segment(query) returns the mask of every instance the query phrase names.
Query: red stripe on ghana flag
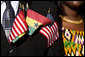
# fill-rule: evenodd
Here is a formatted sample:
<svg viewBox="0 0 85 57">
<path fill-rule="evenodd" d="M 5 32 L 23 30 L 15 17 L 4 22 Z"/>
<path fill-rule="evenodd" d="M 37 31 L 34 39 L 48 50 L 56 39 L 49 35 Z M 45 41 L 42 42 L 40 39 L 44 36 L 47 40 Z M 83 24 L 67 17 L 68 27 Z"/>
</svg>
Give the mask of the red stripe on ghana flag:
<svg viewBox="0 0 85 57">
<path fill-rule="evenodd" d="M 31 18 L 43 24 L 47 24 L 52 22 L 50 19 L 34 11 L 30 9 L 28 9 L 27 12 L 27 17 Z"/>
</svg>

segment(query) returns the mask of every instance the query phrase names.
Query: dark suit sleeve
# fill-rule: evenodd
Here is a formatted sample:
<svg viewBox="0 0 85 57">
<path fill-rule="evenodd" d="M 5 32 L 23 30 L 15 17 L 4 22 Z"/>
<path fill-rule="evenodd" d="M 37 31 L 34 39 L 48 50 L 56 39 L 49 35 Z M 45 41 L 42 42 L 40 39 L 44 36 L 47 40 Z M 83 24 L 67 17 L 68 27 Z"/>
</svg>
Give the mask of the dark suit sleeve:
<svg viewBox="0 0 85 57">
<path fill-rule="evenodd" d="M 16 55 L 19 56 L 45 56 L 46 55 L 47 45 L 47 40 L 42 34 L 38 33 L 37 33 L 32 36 L 25 35 L 21 40 L 22 41 L 17 41 L 20 42 L 16 44 L 18 44 L 17 46 L 16 53 L 17 51 Z"/>
<path fill-rule="evenodd" d="M 64 51 L 63 47 L 64 49 L 62 41 L 59 39 L 58 40 L 54 42 L 54 44 L 50 47 L 49 47 L 47 56 L 64 56 Z"/>
<path fill-rule="evenodd" d="M 9 44 L 5 35 L 5 33 L 1 24 L 1 56 L 7 56 L 8 54 L 9 48 Z"/>
<path fill-rule="evenodd" d="M 58 55 L 62 55 L 61 49 L 63 48 L 62 45 L 62 44 L 61 41 L 62 43 L 61 39 L 59 39 L 56 41 L 55 42 L 53 45 L 48 48 L 47 47 L 47 38 L 45 37 L 41 34 L 39 32 L 40 29 L 37 29 L 39 30 L 35 32 L 32 36 L 28 36 L 28 34 L 26 34 L 21 38 L 14 44 L 12 44 L 12 46 L 16 46 L 14 49 L 17 56 L 45 56 L 49 55 L 47 56 L 53 55 L 54 56 Z M 31 1 L 29 8 L 40 14 L 44 15 L 46 18 L 48 10 L 50 7 L 52 11 L 53 10 L 51 13 L 53 16 L 55 11 L 55 9 L 54 11 L 55 7 L 52 3 L 51 5 L 51 2 L 47 1 Z M 55 17 L 57 16 L 53 17 L 56 19 Z M 61 44 L 59 44 L 60 42 Z"/>
</svg>

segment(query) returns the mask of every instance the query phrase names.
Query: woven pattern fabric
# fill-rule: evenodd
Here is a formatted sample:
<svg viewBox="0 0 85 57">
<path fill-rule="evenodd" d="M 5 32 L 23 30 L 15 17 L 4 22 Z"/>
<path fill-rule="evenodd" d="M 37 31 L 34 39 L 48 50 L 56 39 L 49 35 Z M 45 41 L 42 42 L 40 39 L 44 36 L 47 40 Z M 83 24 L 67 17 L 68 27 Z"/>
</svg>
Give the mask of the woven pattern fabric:
<svg viewBox="0 0 85 57">
<path fill-rule="evenodd" d="M 63 27 L 62 30 L 62 34 L 64 46 L 65 56 L 84 56 L 84 31 L 77 31 L 66 29 Z"/>
</svg>

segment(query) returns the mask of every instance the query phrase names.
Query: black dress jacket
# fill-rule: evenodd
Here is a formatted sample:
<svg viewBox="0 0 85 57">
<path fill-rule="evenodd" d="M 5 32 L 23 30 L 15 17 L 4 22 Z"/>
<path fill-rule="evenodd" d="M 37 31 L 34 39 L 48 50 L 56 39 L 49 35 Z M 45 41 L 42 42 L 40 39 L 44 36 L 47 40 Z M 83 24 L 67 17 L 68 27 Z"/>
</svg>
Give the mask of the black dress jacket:
<svg viewBox="0 0 85 57">
<path fill-rule="evenodd" d="M 1 29 L 1 54 L 3 57 L 5 53 L 6 56 L 63 56 L 64 52 L 63 51 L 63 43 L 61 38 L 60 37 L 57 41 L 53 42 L 55 43 L 53 44 L 49 47 L 47 47 L 47 38 L 43 35 L 39 33 L 40 28 L 36 31 L 35 32 L 32 36 L 30 36 L 26 34 L 15 43 L 14 44 L 12 43 L 10 44 L 8 43 L 4 33 L 3 33 Z M 51 8 L 51 13 L 53 16 L 55 20 L 56 18 L 56 13 L 55 15 L 56 11 L 56 5 L 51 2 L 47 1 L 29 1 L 31 2 L 29 8 L 40 14 L 44 15 L 46 18 L 48 11 L 48 9 Z"/>
</svg>

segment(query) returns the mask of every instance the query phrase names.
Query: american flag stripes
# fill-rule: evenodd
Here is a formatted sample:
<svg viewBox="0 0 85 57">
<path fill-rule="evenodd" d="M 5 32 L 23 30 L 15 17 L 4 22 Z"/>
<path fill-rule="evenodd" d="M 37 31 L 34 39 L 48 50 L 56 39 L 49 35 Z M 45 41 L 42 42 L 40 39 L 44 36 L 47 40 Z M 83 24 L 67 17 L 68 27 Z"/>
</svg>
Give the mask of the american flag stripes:
<svg viewBox="0 0 85 57">
<path fill-rule="evenodd" d="M 18 39 L 20 35 L 24 33 L 28 30 L 28 28 L 27 24 L 25 20 L 24 13 L 23 11 L 20 11 L 14 21 L 10 35 L 8 41 L 9 39 L 9 43 L 10 43 L 15 39 L 18 37 Z"/>
<path fill-rule="evenodd" d="M 48 41 L 47 45 L 48 47 L 54 43 L 54 41 L 56 41 L 59 36 L 59 32 L 58 27 L 56 22 L 54 22 L 54 23 L 51 27 L 47 26 L 43 27 L 39 32 L 44 35 L 47 39 L 47 43 Z"/>
</svg>

